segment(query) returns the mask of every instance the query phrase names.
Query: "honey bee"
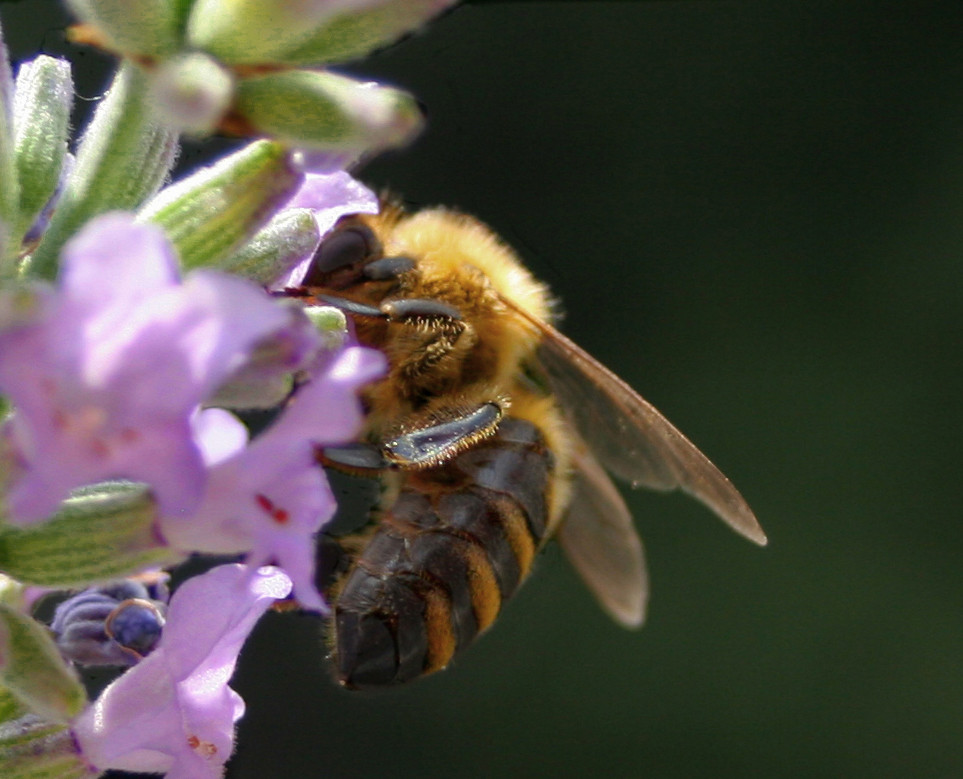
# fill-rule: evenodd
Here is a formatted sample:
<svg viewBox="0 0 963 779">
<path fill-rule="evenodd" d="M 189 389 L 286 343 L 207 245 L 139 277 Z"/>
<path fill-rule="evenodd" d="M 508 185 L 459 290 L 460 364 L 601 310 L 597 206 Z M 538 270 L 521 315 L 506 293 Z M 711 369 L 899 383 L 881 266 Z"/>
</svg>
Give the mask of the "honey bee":
<svg viewBox="0 0 963 779">
<path fill-rule="evenodd" d="M 637 628 L 644 620 L 648 589 L 642 546 L 625 503 L 606 471 L 633 484 L 657 490 L 681 489 L 710 508 L 739 533 L 761 545 L 767 540 L 749 506 L 728 479 L 683 435 L 623 381 L 554 328 L 550 293 L 489 229 L 471 217 L 438 208 L 410 214 L 388 202 L 378 215 L 346 216 L 319 246 L 300 288 L 287 291 L 312 303 L 335 305 L 348 314 L 360 343 L 382 350 L 390 361 L 387 376 L 365 391 L 366 425 L 360 445 L 325 450 L 321 458 L 328 467 L 382 478 L 382 494 L 368 528 L 341 541 L 348 552 L 346 570 L 329 592 L 333 605 L 331 648 L 336 678 L 347 689 L 377 688 L 402 683 L 443 668 L 496 618 L 503 605 L 530 573 L 535 556 L 554 537 L 603 608 L 620 624 Z"/>
</svg>

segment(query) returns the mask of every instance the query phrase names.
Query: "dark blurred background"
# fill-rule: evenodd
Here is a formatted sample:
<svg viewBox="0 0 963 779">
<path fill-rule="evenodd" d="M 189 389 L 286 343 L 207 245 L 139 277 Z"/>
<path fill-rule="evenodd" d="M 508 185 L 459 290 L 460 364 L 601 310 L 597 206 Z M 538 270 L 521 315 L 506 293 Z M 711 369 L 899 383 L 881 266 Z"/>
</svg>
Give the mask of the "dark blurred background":
<svg viewBox="0 0 963 779">
<path fill-rule="evenodd" d="M 767 2 L 478 3 L 461 7 L 409 40 L 348 70 L 410 89 L 428 106 L 429 129 L 411 148 L 379 158 L 362 172 L 369 184 L 392 187 L 414 205 L 453 204 L 493 224 L 566 303 L 565 331 L 639 389 L 716 461 L 752 503 L 772 541 L 763 551 L 738 538 L 695 503 L 679 496 L 628 495 L 647 545 L 653 591 L 649 621 L 641 632 L 622 632 L 598 610 L 554 547 L 493 629 L 446 672 L 385 695 L 343 693 L 329 681 L 314 620 L 268 615 L 247 646 L 235 684 L 249 704 L 229 777 L 522 777 L 963 776 L 963 358 L 963 2 L 783 1 Z M 14 55 L 64 50 L 57 3 L 27 0 L 0 8 Z M 74 52 L 75 62 L 95 69 L 80 94 L 95 97 L 105 76 L 99 55 Z"/>
</svg>

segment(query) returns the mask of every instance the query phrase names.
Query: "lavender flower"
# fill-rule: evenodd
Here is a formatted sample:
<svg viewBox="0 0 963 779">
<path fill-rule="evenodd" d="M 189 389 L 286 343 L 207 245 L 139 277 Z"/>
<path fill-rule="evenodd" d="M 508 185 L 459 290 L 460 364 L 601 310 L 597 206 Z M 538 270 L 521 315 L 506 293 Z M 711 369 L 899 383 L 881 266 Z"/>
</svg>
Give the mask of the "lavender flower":
<svg viewBox="0 0 963 779">
<path fill-rule="evenodd" d="M 217 447 L 206 450 L 208 461 L 213 464 L 204 496 L 194 516 L 163 515 L 160 526 L 166 541 L 176 548 L 222 554 L 247 552 L 247 563 L 254 566 L 270 562 L 279 565 L 293 579 L 295 595 L 303 607 L 324 611 L 325 605 L 314 584 L 313 536 L 333 515 L 336 504 L 322 469 L 316 464 L 315 447 L 351 441 L 361 427 L 362 418 L 357 389 L 384 373 L 385 357 L 373 350 L 353 346 L 342 351 L 298 391 L 277 422 L 244 448 L 244 434 L 239 422 L 232 432 L 227 418 L 218 419 L 223 434 L 203 437 Z"/>
<path fill-rule="evenodd" d="M 318 448 L 354 440 L 364 424 L 358 390 L 386 370 L 382 353 L 344 343 L 348 337 L 343 313 L 274 300 L 263 287 L 298 283 L 324 235 L 346 214 L 378 212 L 378 198 L 341 169 L 382 149 L 403 144 L 424 120 L 413 96 L 379 84 L 359 82 L 326 69 L 333 62 L 356 58 L 405 34 L 452 4 L 453 0 L 311 0 L 292 13 L 290 2 L 67 0 L 84 24 L 73 32 L 125 61 L 79 145 L 69 143 L 71 77 L 67 63 L 42 57 L 20 71 L 16 91 L 0 34 L 0 344 L 0 493 L 7 506 L 0 520 L 33 528 L 4 528 L 3 574 L 46 586 L 74 586 L 172 563 L 193 552 L 244 555 L 248 565 L 221 566 L 180 586 L 166 612 L 144 599 L 97 598 L 104 585 L 72 598 L 60 613 L 57 647 L 48 630 L 18 611 L 27 641 L 8 657 L 0 702 L 17 699 L 0 714 L 18 740 L 12 747 L 0 737 L 0 770 L 76 776 L 112 769 L 165 773 L 172 779 L 203 779 L 222 775 L 245 704 L 227 685 L 244 640 L 269 603 L 292 593 L 305 609 L 327 610 L 315 583 L 314 537 L 335 511 L 335 500 L 317 458 Z M 153 197 L 167 178 L 176 154 L 177 132 L 216 132 L 263 139 Z M 135 663 L 87 708 L 71 662 Z M 270 408 L 284 405 L 273 425 L 252 439 L 238 418 L 222 408 Z M 48 725 L 64 738 L 47 739 Z"/>
<path fill-rule="evenodd" d="M 73 723 L 73 734 L 85 760 L 97 770 L 117 769 L 130 771 L 166 773 L 168 779 L 208 779 L 221 776 L 224 764 L 233 751 L 234 723 L 244 714 L 244 701 L 228 686 L 241 647 L 260 616 L 275 600 L 286 597 L 292 584 L 286 575 L 270 567 L 252 571 L 240 565 L 223 565 L 184 583 L 172 598 L 162 638 L 153 653 L 113 682 Z"/>
<path fill-rule="evenodd" d="M 251 283 L 211 271 L 197 271 L 181 283 L 172 251 L 158 227 L 135 224 L 130 216 L 112 213 L 92 221 L 66 246 L 58 290 L 41 289 L 39 310 L 31 323 L 0 332 L 0 388 L 17 407 L 9 424 L 21 471 L 8 496 L 9 515 L 20 523 L 39 520 L 50 514 L 73 487 L 119 477 L 150 483 L 163 510 L 172 514 L 191 513 L 201 496 L 205 478 L 204 462 L 191 428 L 191 418 L 202 401 L 242 362 L 252 345 L 289 321 L 285 313 Z"/>
</svg>

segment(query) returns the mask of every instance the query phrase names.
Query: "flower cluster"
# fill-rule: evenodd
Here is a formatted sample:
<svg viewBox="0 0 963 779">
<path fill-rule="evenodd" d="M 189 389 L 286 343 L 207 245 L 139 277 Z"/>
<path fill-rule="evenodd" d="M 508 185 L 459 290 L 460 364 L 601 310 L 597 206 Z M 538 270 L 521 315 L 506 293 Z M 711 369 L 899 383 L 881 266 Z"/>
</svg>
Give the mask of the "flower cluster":
<svg viewBox="0 0 963 779">
<path fill-rule="evenodd" d="M 331 62 L 353 59 L 410 31 L 426 19 L 452 4 L 452 0 L 314 0 L 301 3 L 288 0 L 195 0 L 183 3 L 169 0 L 67 0 L 84 24 L 74 30 L 75 37 L 119 54 L 140 64 L 150 74 L 149 87 L 153 102 L 163 120 L 193 134 L 205 134 L 215 129 L 243 134 L 257 133 L 310 149 L 350 156 L 398 144 L 418 128 L 421 117 L 416 103 L 407 93 L 371 82 L 360 82 L 324 69 Z"/>
<path fill-rule="evenodd" d="M 327 612 L 316 582 L 314 537 L 335 512 L 335 502 L 317 458 L 318 448 L 353 441 L 363 426 L 360 392 L 387 368 L 383 354 L 353 344 L 340 311 L 313 310 L 271 291 L 295 284 L 326 233 L 346 214 L 377 212 L 378 199 L 342 168 L 364 155 L 406 141 L 421 120 L 413 99 L 399 91 L 329 73 L 328 63 L 359 56 L 404 34 L 449 4 L 451 0 L 243 0 L 67 0 L 80 22 L 72 34 L 121 58 L 117 77 L 78 143 L 70 141 L 72 82 L 69 64 L 43 55 L 13 71 L 0 35 L 0 775 L 85 777 L 113 769 L 166 773 L 170 777 L 218 777 L 233 749 L 233 728 L 244 704 L 228 685 L 241 646 L 260 615 L 278 599 L 293 599 L 302 609 Z M 219 161 L 167 185 L 183 131 L 196 135 L 217 131 L 253 139 Z M 230 556 L 241 563 L 222 564 L 182 584 L 170 598 L 144 583 L 164 581 L 164 570 L 195 554 Z M 130 666 L 94 702 L 87 701 L 73 663 Z M 31 617 L 33 602 L 53 590 L 85 588 L 62 603 L 49 630 Z M 272 409 L 273 421 L 252 437 L 237 411 Z"/>
</svg>

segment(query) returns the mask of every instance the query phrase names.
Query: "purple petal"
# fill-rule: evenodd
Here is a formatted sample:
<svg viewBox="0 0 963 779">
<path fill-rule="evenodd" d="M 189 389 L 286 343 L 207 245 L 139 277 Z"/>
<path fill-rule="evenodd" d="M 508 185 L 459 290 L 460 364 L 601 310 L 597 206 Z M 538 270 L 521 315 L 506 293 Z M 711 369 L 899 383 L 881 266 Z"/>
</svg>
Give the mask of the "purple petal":
<svg viewBox="0 0 963 779">
<path fill-rule="evenodd" d="M 0 331 L 0 388 L 16 406 L 13 444 L 21 456 L 23 473 L 11 490 L 12 517 L 19 523 L 44 518 L 74 487 L 114 477 L 149 482 L 166 513 L 185 514 L 194 509 L 205 480 L 204 464 L 190 421 L 197 407 L 234 371 L 245 362 L 255 344 L 290 324 L 290 314 L 253 283 L 212 271 L 199 271 L 179 283 L 171 247 L 157 227 L 136 224 L 128 214 L 109 214 L 91 221 L 66 247 L 59 295 L 52 292 L 37 296 L 43 309 L 32 323 Z"/>
<path fill-rule="evenodd" d="M 165 651 L 170 674 L 175 681 L 183 681 L 193 674 L 229 679 L 241 647 L 251 629 L 263 613 L 276 600 L 286 597 L 291 589 L 290 579 L 280 570 L 268 568 L 252 571 L 245 566 L 232 564 L 219 566 L 184 583 L 171 599 L 161 645 Z"/>
<path fill-rule="evenodd" d="M 324 233 L 343 215 L 357 213 L 377 213 L 379 208 L 378 198 L 373 192 L 345 171 L 340 170 L 332 173 L 320 174 L 307 173 L 303 184 L 284 207 L 289 208 L 306 208 L 321 212 L 318 222 Z M 327 223 L 327 228 L 322 227 Z"/>
<path fill-rule="evenodd" d="M 362 347 L 350 347 L 343 350 L 327 367 L 325 371 L 300 388 L 285 412 L 271 429 L 272 435 L 308 438 L 316 444 L 336 444 L 351 441 L 360 431 L 363 420 L 362 408 L 356 395 L 361 387 L 384 375 L 387 365 L 386 357 L 378 351 Z"/>
<path fill-rule="evenodd" d="M 73 722 L 73 731 L 86 760 L 101 769 L 113 768 L 136 771 L 166 772 L 172 762 L 172 749 L 183 736 L 173 681 L 167 672 L 163 657 L 156 651 L 108 686 L 94 702 Z"/>
<path fill-rule="evenodd" d="M 256 508 L 251 525 L 253 543 L 247 561 L 249 565 L 275 564 L 292 578 L 294 596 L 304 608 L 326 612 L 327 606 L 315 586 L 314 536 L 334 515 L 336 502 L 324 472 L 315 461 L 312 447 L 305 444 L 301 452 L 283 442 L 279 443 L 264 435 L 250 447 L 248 467 L 261 463 L 273 472 L 250 502 Z M 279 464 L 272 469 L 269 463 Z"/>
<path fill-rule="evenodd" d="M 276 439 L 268 430 L 243 451 L 211 469 L 204 499 L 192 517 L 161 516 L 160 530 L 172 548 L 224 554 L 247 552 L 247 565 L 254 567 L 269 563 L 281 567 L 294 581 L 295 596 L 307 608 L 324 610 L 324 603 L 314 584 L 314 535 L 334 514 L 336 503 L 323 471 L 316 463 L 312 446 L 305 440 Z"/>
<path fill-rule="evenodd" d="M 226 685 L 233 672 L 241 646 L 257 620 L 276 599 L 286 597 L 292 583 L 283 573 L 272 569 L 251 571 L 240 565 L 224 565 L 186 582 L 172 597 L 162 641 L 151 655 L 117 679 L 73 723 L 74 735 L 85 759 L 99 770 L 114 769 L 144 772 L 168 772 L 168 777 L 218 777 L 233 750 L 233 724 L 243 712 L 243 701 Z"/>
<path fill-rule="evenodd" d="M 88 347 L 93 365 L 88 370 L 104 382 L 124 387 L 124 396 L 113 400 L 139 409 L 148 406 L 175 409 L 192 408 L 209 395 L 245 358 L 249 349 L 260 339 L 285 326 L 289 318 L 284 310 L 257 286 L 242 279 L 212 271 L 199 271 L 192 274 L 183 285 L 156 297 L 147 305 L 128 315 L 123 324 L 115 328 L 113 337 L 100 327 Z M 145 394 L 130 396 L 130 387 L 136 388 Z"/>
<path fill-rule="evenodd" d="M 103 215 L 93 220 L 64 246 L 60 283 L 64 295 L 75 305 L 85 308 L 99 309 L 105 299 L 110 299 L 112 307 L 131 308 L 160 289 L 176 284 L 179 278 L 177 260 L 161 228 L 155 225 L 137 224 L 130 214 L 117 212 Z"/>
<path fill-rule="evenodd" d="M 248 441 L 248 430 L 238 418 L 226 410 L 216 408 L 202 409 L 192 420 L 193 436 L 199 447 L 206 465 L 211 466 L 243 451 Z"/>
<path fill-rule="evenodd" d="M 307 208 L 313 210 L 321 238 L 331 230 L 340 218 L 347 215 L 360 213 L 375 214 L 379 211 L 379 200 L 375 194 L 345 171 L 339 171 L 334 173 L 324 174 L 308 173 L 305 177 L 305 182 L 288 203 L 285 208 Z M 313 255 L 313 250 L 272 286 L 280 288 L 299 284 Z"/>
</svg>

